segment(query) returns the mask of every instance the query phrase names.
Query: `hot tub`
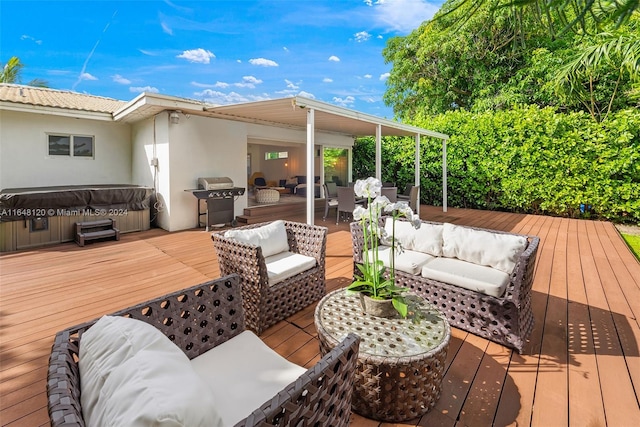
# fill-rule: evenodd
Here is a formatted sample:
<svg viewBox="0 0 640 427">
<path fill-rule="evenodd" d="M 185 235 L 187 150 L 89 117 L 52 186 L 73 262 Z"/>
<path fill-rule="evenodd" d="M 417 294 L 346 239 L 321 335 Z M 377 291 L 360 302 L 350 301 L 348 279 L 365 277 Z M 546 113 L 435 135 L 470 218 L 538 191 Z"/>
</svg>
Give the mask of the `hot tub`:
<svg viewBox="0 0 640 427">
<path fill-rule="evenodd" d="M 74 240 L 75 233 L 74 224 L 78 222 L 86 222 L 109 218 L 113 219 L 121 233 L 146 230 L 150 229 L 150 206 L 154 188 L 132 185 L 119 185 L 83 185 L 5 189 L 0 192 L 0 251 L 10 251 L 70 241 Z"/>
</svg>

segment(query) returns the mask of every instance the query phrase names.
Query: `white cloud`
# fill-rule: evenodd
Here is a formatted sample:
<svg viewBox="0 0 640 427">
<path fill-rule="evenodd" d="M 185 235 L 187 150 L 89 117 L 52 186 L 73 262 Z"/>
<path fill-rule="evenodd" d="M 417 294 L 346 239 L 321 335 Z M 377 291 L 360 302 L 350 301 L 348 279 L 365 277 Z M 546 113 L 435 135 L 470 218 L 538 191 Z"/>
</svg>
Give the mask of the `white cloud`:
<svg viewBox="0 0 640 427">
<path fill-rule="evenodd" d="M 194 95 L 206 102 L 220 105 L 253 101 L 258 101 L 272 99 L 267 94 L 255 95 L 241 95 L 235 92 L 225 93 L 209 89 L 205 89 L 203 92 L 195 92 Z"/>
<path fill-rule="evenodd" d="M 363 77 L 367 79 L 371 79 L 372 77 L 372 75 L 370 74 L 365 74 Z"/>
<path fill-rule="evenodd" d="M 164 33 L 171 35 L 173 35 L 173 31 L 165 22 L 161 22 L 161 26 Z"/>
<path fill-rule="evenodd" d="M 374 2 L 369 0 L 364 2 L 373 7 L 373 19 L 376 24 L 387 29 L 407 34 L 417 28 L 426 20 L 431 19 L 441 6 L 441 4 L 430 3 L 428 0 L 379 0 Z"/>
<path fill-rule="evenodd" d="M 347 96 L 344 98 L 334 97 L 333 100 L 334 103 L 340 106 L 346 107 L 354 105 L 355 99 L 353 96 Z"/>
<path fill-rule="evenodd" d="M 295 83 L 289 80 L 285 79 L 286 85 L 287 83 L 287 88 L 290 89 L 295 90 L 299 89 L 299 84 L 295 84 Z"/>
<path fill-rule="evenodd" d="M 324 78 L 322 81 L 325 83 L 332 83 L 333 81 L 333 79 L 329 78 Z"/>
<path fill-rule="evenodd" d="M 230 84 L 229 83 L 217 81 L 212 87 L 219 88 L 226 88 L 230 86 Z"/>
<path fill-rule="evenodd" d="M 211 58 L 215 58 L 215 55 L 211 52 L 207 50 L 201 48 L 197 48 L 199 49 L 187 50 L 181 54 L 176 57 L 186 59 L 190 62 L 194 63 L 198 63 L 209 64 Z"/>
<path fill-rule="evenodd" d="M 255 58 L 249 60 L 249 63 L 253 65 L 269 67 L 275 67 L 279 66 L 277 62 L 268 59 L 262 58 Z"/>
<path fill-rule="evenodd" d="M 22 40 L 28 40 L 32 41 L 37 44 L 40 45 L 42 44 L 42 40 L 38 40 L 31 36 L 27 35 L 23 35 L 19 38 Z"/>
<path fill-rule="evenodd" d="M 139 53 L 140 52 L 145 55 L 150 56 L 158 56 L 158 54 L 154 52 L 149 51 L 147 50 L 139 49 Z"/>
<path fill-rule="evenodd" d="M 118 74 L 112 76 L 113 81 L 117 83 L 127 85 L 131 84 L 131 81 Z"/>
<path fill-rule="evenodd" d="M 263 81 L 253 76 L 244 76 L 242 80 L 242 82 L 236 83 L 235 82 L 233 86 L 254 89 L 256 84 L 261 84 Z"/>
<path fill-rule="evenodd" d="M 88 80 L 95 81 L 99 79 L 89 73 L 85 72 L 82 72 L 80 76 L 80 80 Z"/>
<path fill-rule="evenodd" d="M 333 55 L 329 57 L 328 60 L 334 62 L 340 62 L 340 58 L 334 55 Z"/>
<path fill-rule="evenodd" d="M 289 52 L 289 50 L 286 46 L 284 48 L 283 46 L 283 50 L 286 52 Z"/>
<path fill-rule="evenodd" d="M 296 95 L 303 97 L 311 99 L 315 99 L 316 97 L 311 93 L 305 91 L 301 91 Z"/>
<path fill-rule="evenodd" d="M 370 39 L 372 35 L 365 31 L 360 31 L 362 32 L 355 33 L 354 36 L 357 42 L 364 42 Z"/>
<path fill-rule="evenodd" d="M 129 91 L 133 93 L 140 93 L 144 92 L 151 93 L 159 93 L 159 91 L 157 88 L 149 86 L 144 86 L 146 87 L 131 87 L 130 86 Z"/>
<path fill-rule="evenodd" d="M 380 75 L 379 79 L 380 81 L 384 81 L 388 79 L 390 75 L 390 73 L 386 72 L 388 73 L 384 73 Z"/>
</svg>

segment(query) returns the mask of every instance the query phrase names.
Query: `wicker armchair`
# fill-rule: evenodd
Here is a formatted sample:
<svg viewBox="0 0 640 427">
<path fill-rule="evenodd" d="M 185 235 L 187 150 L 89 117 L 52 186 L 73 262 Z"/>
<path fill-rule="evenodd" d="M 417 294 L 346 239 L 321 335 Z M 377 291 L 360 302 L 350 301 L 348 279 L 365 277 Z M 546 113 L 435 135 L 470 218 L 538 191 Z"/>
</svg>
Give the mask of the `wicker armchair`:
<svg viewBox="0 0 640 427">
<path fill-rule="evenodd" d="M 239 276 L 228 276 L 173 293 L 118 312 L 112 316 L 127 316 L 149 323 L 166 335 L 191 359 L 239 335 L 245 328 L 244 316 L 240 295 Z M 236 427 L 283 425 L 291 426 L 305 425 L 348 426 L 351 410 L 351 398 L 360 338 L 350 335 L 328 354 L 296 380 L 237 424 Z M 56 335 L 49 361 L 47 388 L 48 410 L 52 426 L 85 426 L 80 397 L 79 349 L 82 336 L 97 320 L 72 327 L 60 332 Z"/>
<path fill-rule="evenodd" d="M 534 320 L 531 302 L 531 295 L 537 251 L 540 239 L 536 236 L 526 236 L 528 242 L 524 251 L 520 256 L 510 276 L 510 280 L 502 297 L 491 296 L 446 283 L 395 269 L 396 284 L 410 289 L 434 305 L 445 314 L 451 326 L 459 328 L 514 349 L 521 353 L 526 340 L 533 328 Z M 354 266 L 354 271 L 358 271 L 355 265 L 363 262 L 362 253 L 364 246 L 364 238 L 362 226 L 358 221 L 350 224 L 352 237 Z M 499 234 L 514 234 L 500 231 L 468 227 L 477 230 L 481 230 Z M 380 221 L 380 226 L 384 228 L 384 217 Z M 439 224 L 433 222 L 421 221 L 426 224 Z"/>
<path fill-rule="evenodd" d="M 220 267 L 221 275 L 237 274 L 241 276 L 243 302 L 246 315 L 247 328 L 259 335 L 268 327 L 290 316 L 322 298 L 326 294 L 325 281 L 325 259 L 327 228 L 284 220 L 290 251 L 315 258 L 317 262 L 314 267 L 278 283 L 270 285 L 266 266 L 261 247 L 242 243 L 237 240 L 225 237 L 225 231 L 212 233 L 212 238 Z M 267 222 L 234 228 L 238 230 L 257 228 L 267 224 Z"/>
</svg>

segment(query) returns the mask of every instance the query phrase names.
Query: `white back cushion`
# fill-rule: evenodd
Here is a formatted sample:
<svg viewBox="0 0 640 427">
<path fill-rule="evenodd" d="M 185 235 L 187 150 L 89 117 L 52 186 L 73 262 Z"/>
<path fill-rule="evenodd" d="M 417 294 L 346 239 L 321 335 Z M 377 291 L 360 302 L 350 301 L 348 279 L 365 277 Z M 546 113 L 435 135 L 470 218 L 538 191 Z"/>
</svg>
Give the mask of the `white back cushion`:
<svg viewBox="0 0 640 427">
<path fill-rule="evenodd" d="M 509 274 L 511 273 L 519 257 L 526 247 L 527 243 L 526 237 L 488 232 L 445 223 L 443 231 L 443 256 L 451 258 L 456 258 L 479 265 L 489 266 Z"/>
<path fill-rule="evenodd" d="M 235 239 L 245 243 L 262 247 L 262 253 L 265 258 L 275 254 L 289 250 L 286 228 L 283 220 L 278 220 L 266 225 L 250 229 L 238 230 L 229 230 L 225 232 L 225 237 Z"/>
<path fill-rule="evenodd" d="M 81 378 L 81 402 L 85 419 L 90 418 L 104 384 L 112 370 L 133 356 L 142 349 L 159 340 L 167 339 L 160 331 L 145 322 L 120 317 L 104 316 L 82 335 L 80 343 L 78 364 Z"/>
<path fill-rule="evenodd" d="M 81 401 L 85 420 L 88 426 L 150 426 L 222 426 L 222 421 L 215 408 L 213 395 L 192 369 L 188 358 L 181 350 L 156 328 L 142 321 L 121 317 L 104 316 L 81 337 L 79 360 L 81 380 Z"/>
<path fill-rule="evenodd" d="M 384 227 L 387 234 L 387 238 L 382 240 L 381 244 L 391 246 L 392 236 L 394 237 L 396 242 L 400 244 L 402 248 L 410 250 L 413 249 L 414 241 L 415 229 L 410 222 L 404 221 L 395 221 L 395 234 L 394 232 L 393 219 L 388 217 L 387 216 Z"/>
<path fill-rule="evenodd" d="M 432 224 L 422 223 L 420 228 L 414 230 L 413 250 L 429 254 L 437 257 L 442 256 L 443 246 L 443 232 L 444 228 L 442 224 Z"/>
</svg>

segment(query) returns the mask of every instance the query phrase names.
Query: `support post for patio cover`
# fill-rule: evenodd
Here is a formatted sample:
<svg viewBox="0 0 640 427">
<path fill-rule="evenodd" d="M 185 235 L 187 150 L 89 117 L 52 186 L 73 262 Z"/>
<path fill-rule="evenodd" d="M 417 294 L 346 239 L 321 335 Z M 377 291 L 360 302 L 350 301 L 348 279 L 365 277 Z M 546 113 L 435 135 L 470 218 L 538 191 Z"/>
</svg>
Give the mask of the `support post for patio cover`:
<svg viewBox="0 0 640 427">
<path fill-rule="evenodd" d="M 375 162 L 375 175 L 378 180 L 382 181 L 381 172 L 381 144 L 382 132 L 381 125 L 377 123 L 376 129 Z"/>
<path fill-rule="evenodd" d="M 306 165 L 307 184 L 306 191 L 306 206 L 307 222 L 310 226 L 314 224 L 314 216 L 315 212 L 314 203 L 315 190 L 314 171 L 315 123 L 315 111 L 312 107 L 307 110 L 307 136 Z"/>
<path fill-rule="evenodd" d="M 415 153 L 414 176 L 414 185 L 418 187 L 418 193 L 415 213 L 419 216 L 420 208 L 420 166 L 421 162 L 420 155 L 420 145 L 421 139 L 420 134 L 415 134 Z"/>
<path fill-rule="evenodd" d="M 443 205 L 443 212 L 447 212 L 447 145 L 446 147 L 447 140 L 445 137 L 442 141 L 443 147 L 442 167 L 443 173 L 443 201 L 442 199 Z"/>
</svg>

